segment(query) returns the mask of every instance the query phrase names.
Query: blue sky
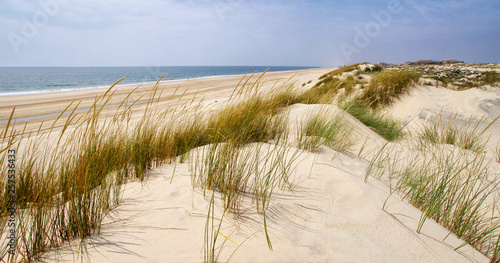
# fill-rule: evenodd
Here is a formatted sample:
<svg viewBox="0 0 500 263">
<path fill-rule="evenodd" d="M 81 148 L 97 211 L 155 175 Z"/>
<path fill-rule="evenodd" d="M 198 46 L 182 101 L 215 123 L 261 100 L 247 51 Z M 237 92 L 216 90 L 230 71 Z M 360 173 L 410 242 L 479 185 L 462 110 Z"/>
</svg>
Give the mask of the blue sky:
<svg viewBox="0 0 500 263">
<path fill-rule="evenodd" d="M 0 0 L 0 66 L 135 66 L 194 65 L 337 66 L 363 61 L 400 63 L 408 60 L 431 59 L 456 59 L 468 62 L 500 62 L 500 0 L 447 0 L 439 1 L 417 0 L 322 1 L 272 0 L 143 0 L 139 1 L 123 0 Z"/>
</svg>

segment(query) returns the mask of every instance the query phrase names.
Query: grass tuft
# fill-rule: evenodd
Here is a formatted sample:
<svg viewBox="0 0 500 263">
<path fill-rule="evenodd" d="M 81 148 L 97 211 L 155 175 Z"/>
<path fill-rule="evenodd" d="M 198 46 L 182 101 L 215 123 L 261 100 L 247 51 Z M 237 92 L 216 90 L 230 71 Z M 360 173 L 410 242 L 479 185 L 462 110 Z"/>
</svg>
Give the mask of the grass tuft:
<svg viewBox="0 0 500 263">
<path fill-rule="evenodd" d="M 500 73 L 499 73 L 495 71 L 489 71 L 484 73 L 483 73 L 480 79 L 480 82 L 484 85 L 494 85 L 498 83 L 500 83 Z"/>
<path fill-rule="evenodd" d="M 353 130 L 343 119 L 340 115 L 336 115 L 333 117 L 320 113 L 308 119 L 308 121 L 301 127 L 301 131 L 299 131 L 299 148 L 311 151 L 315 151 L 322 145 L 330 147 L 338 152 L 342 152 L 348 149 L 354 144 L 351 137 Z"/>
<path fill-rule="evenodd" d="M 373 110 L 363 102 L 359 101 L 350 101 L 352 102 L 347 102 L 341 105 L 341 109 L 342 108 L 365 125 L 373 130 L 384 138 L 389 141 L 393 141 L 398 139 L 403 136 L 402 130 L 403 126 L 400 122 L 388 116 L 381 113 L 377 110 Z"/>
<path fill-rule="evenodd" d="M 339 90 L 345 86 L 345 82 L 337 78 L 332 77 L 328 77 L 320 86 L 318 84 L 311 88 L 300 94 L 299 101 L 306 104 L 328 104 L 332 103 Z"/>
<path fill-rule="evenodd" d="M 371 162 L 367 170 L 367 176 L 371 175 L 380 179 L 388 180 L 392 188 L 403 195 L 401 196 L 423 212 L 418 225 L 417 232 L 421 230 L 423 225 L 428 218 L 433 219 L 486 255 L 494 262 L 500 260 L 498 253 L 499 249 L 498 236 L 500 232 L 500 219 L 495 216 L 496 195 L 500 180 L 489 176 L 488 169 L 489 164 L 485 159 L 485 154 L 480 154 L 459 148 L 452 150 L 440 144 L 422 147 L 420 142 L 413 142 L 407 150 L 383 148 Z"/>
<path fill-rule="evenodd" d="M 400 71 L 384 71 L 374 74 L 369 84 L 363 91 L 359 99 L 363 101 L 373 109 L 388 105 L 398 98 L 402 95 L 408 92 L 410 86 L 418 82 L 421 75 L 417 72 L 406 70 Z"/>
<path fill-rule="evenodd" d="M 241 145 L 253 142 L 259 142 L 271 140 L 283 132 L 284 128 L 282 119 L 272 118 L 276 110 L 272 105 L 271 101 L 256 96 L 248 100 L 233 106 L 229 106 L 211 116 L 208 121 L 207 130 L 211 142 L 231 141 Z M 280 96 L 278 103 L 282 103 Z"/>
<path fill-rule="evenodd" d="M 484 134 L 489 127 L 498 119 L 498 117 L 488 124 L 481 130 L 478 128 L 484 123 L 484 119 L 476 121 L 471 117 L 464 123 L 458 126 L 457 114 L 445 120 L 440 116 L 439 116 L 434 120 L 432 125 L 429 124 L 425 125 L 419 133 L 419 137 L 422 142 L 420 142 L 424 145 L 428 142 L 435 144 L 447 144 L 454 145 L 460 148 L 473 151 L 477 153 L 481 153 L 485 151 L 486 146 L 488 139 L 484 137 Z"/>
</svg>

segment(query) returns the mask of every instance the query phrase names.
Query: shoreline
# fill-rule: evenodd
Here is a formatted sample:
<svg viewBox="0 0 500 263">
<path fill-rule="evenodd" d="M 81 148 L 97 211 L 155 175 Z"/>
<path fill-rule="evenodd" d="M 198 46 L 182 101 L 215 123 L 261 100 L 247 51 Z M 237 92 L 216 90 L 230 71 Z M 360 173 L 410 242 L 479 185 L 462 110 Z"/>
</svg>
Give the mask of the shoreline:
<svg viewBox="0 0 500 263">
<path fill-rule="evenodd" d="M 92 86 L 84 86 L 72 88 L 65 88 L 58 90 L 32 90 L 16 92 L 0 92 L 0 98 L 4 97 L 29 95 L 48 94 L 64 92 L 78 91 L 98 89 L 106 89 L 110 87 L 113 83 L 108 85 Z M 261 74 L 265 71 L 256 71 L 252 73 L 237 74 L 219 75 L 215 75 L 207 76 L 170 79 L 161 81 L 160 84 L 172 82 L 183 81 L 195 80 L 215 78 L 224 77 L 231 77 L 248 75 L 255 74 Z M 117 87 L 136 86 L 141 85 L 153 85 L 157 82 L 156 81 L 140 82 L 136 82 L 119 85 L 115 85 Z M 299 69 L 287 70 L 269 71 L 266 73 L 290 72 L 319 69 L 326 67 L 310 67 L 312 68 Z M 167 72 L 165 76 L 168 76 Z"/>
<path fill-rule="evenodd" d="M 0 128 L 5 127 L 15 106 L 12 122 L 17 124 L 37 121 L 48 120 L 71 112 L 73 108 L 66 108 L 72 103 L 80 103 L 77 111 L 81 112 L 90 109 L 96 97 L 101 95 L 112 85 L 104 87 L 83 89 L 30 94 L 12 95 L 6 96 L 0 95 L 0 124 Z M 165 97 L 172 95 L 172 91 L 178 88 L 180 94 L 184 92 L 188 95 L 193 95 L 198 92 L 211 91 L 215 91 L 234 87 L 242 79 L 245 74 L 238 75 L 210 76 L 197 78 L 161 81 L 159 84 L 160 88 L 166 91 Z M 147 83 L 116 85 L 113 90 L 114 92 L 113 98 L 107 107 L 112 108 L 118 106 L 126 96 L 136 89 L 130 101 L 132 101 L 146 95 L 154 86 L 156 82 L 145 82 Z M 314 68 L 309 69 L 267 72 L 264 76 L 263 80 L 267 81 L 284 80 L 290 79 L 291 77 L 312 72 L 322 71 L 326 72 L 332 68 Z M 260 76 L 262 73 L 255 73 L 254 78 Z M 252 74 L 246 74 L 248 76 Z"/>
</svg>

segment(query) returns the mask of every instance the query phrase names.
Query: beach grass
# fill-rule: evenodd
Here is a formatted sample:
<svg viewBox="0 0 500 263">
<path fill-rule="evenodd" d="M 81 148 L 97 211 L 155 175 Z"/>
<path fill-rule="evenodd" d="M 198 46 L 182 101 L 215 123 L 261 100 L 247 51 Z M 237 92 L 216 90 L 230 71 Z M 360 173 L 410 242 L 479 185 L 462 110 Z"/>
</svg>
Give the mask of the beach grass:
<svg viewBox="0 0 500 263">
<path fill-rule="evenodd" d="M 10 148 L 17 143 L 18 160 L 16 164 L 15 199 L 17 222 L 15 231 L 17 252 L 8 260 L 15 261 L 20 260 L 31 261 L 37 259 L 41 252 L 75 238 L 83 238 L 95 232 L 99 232 L 101 221 L 111 208 L 118 203 L 121 190 L 119 186 L 129 178 L 137 178 L 142 181 L 147 170 L 153 167 L 155 156 L 153 146 L 159 132 L 153 128 L 147 129 L 139 122 L 131 134 L 127 129 L 130 106 L 123 106 L 127 103 L 123 101 L 114 117 L 107 121 L 99 121 L 99 117 L 113 94 L 113 85 L 101 96 L 96 99 L 90 110 L 78 116 L 75 114 L 78 104 L 64 122 L 62 130 L 55 130 L 56 123 L 62 120 L 61 116 L 55 120 L 51 129 L 45 131 L 39 130 L 31 137 L 16 137 L 16 132 L 12 130 L 10 140 L 3 144 Z M 2 208 L 2 227 L 4 236 L 7 229 L 8 205 L 11 200 L 7 192 L 3 190 Z M 7 178 L 7 171 L 2 168 L 2 178 Z M 4 153 L 2 157 L 3 166 L 8 159 Z M 6 255 L 6 246 L 2 246 L 2 255 Z M 7 182 L 3 180 L 3 189 L 7 187 Z M 74 127 L 68 128 L 71 123 L 75 123 Z M 153 102 L 152 97 L 148 103 Z M 4 134 L 8 132 L 6 128 Z"/>
<path fill-rule="evenodd" d="M 420 232 L 426 220 L 431 218 L 445 227 L 460 238 L 466 241 L 459 249 L 464 245 L 468 243 L 489 257 L 494 262 L 498 262 L 498 236 L 500 232 L 500 219 L 494 216 L 495 212 L 497 199 L 496 194 L 500 181 L 496 178 L 490 178 L 488 168 L 490 164 L 485 158 L 486 155 L 482 152 L 478 153 L 458 147 L 441 144 L 435 144 L 422 147 L 421 142 L 414 140 L 408 142 L 408 149 L 403 150 L 389 147 L 383 147 L 370 164 L 367 170 L 367 175 L 387 181 L 391 188 L 400 193 L 403 199 L 407 200 L 423 212 L 416 231 Z M 468 135 L 472 138 L 478 135 Z"/>
<path fill-rule="evenodd" d="M 192 150 L 189 156 L 190 169 L 192 177 L 192 185 L 203 189 L 205 194 L 212 193 L 207 218 L 207 226 L 205 230 L 205 262 L 214 262 L 218 259 L 224 244 L 229 238 L 224 236 L 222 243 L 217 247 L 217 236 L 222 235 L 219 231 L 222 223 L 214 214 L 214 192 L 220 193 L 223 206 L 223 216 L 240 213 L 240 205 L 244 198 L 251 197 L 251 201 L 257 211 L 262 214 L 265 235 L 269 249 L 273 249 L 267 227 L 266 212 L 275 189 L 284 190 L 291 187 L 288 177 L 293 166 L 293 161 L 298 157 L 298 151 L 292 152 L 288 141 L 286 115 L 280 114 L 280 110 L 296 102 L 296 96 L 291 90 L 290 85 L 283 85 L 276 91 L 262 95 L 257 93 L 258 87 L 254 86 L 244 95 L 245 99 L 232 98 L 237 102 L 215 112 L 206 118 L 205 131 L 208 135 L 210 144 Z"/>
<path fill-rule="evenodd" d="M 140 98 L 130 104 L 128 95 L 111 118 L 102 120 L 103 112 L 113 95 L 114 85 L 97 99 L 89 112 L 77 114 L 78 104 L 67 106 L 73 112 L 63 119 L 61 114 L 50 129 L 29 134 L 14 128 L 10 120 L 3 131 L 0 152 L 1 175 L 0 224 L 2 245 L 0 251 L 3 261 L 34 261 L 45 251 L 73 239 L 84 238 L 93 233 L 98 233 L 104 216 L 120 202 L 121 185 L 130 180 L 146 181 L 149 170 L 165 163 L 189 161 L 193 187 L 202 188 L 210 200 L 205 230 L 205 262 L 216 262 L 227 237 L 221 243 L 218 239 L 223 218 L 241 212 L 240 203 L 249 196 L 258 213 L 262 214 L 266 242 L 272 250 L 266 214 L 275 191 L 293 188 L 289 178 L 301 150 L 291 147 L 288 140 L 286 115 L 282 114 L 285 107 L 298 103 L 331 103 L 339 90 L 355 92 L 356 79 L 347 77 L 342 80 L 336 76 L 357 69 L 357 64 L 323 75 L 319 84 L 304 92 L 295 91 L 293 83 L 285 83 L 264 94 L 260 92 L 262 75 L 252 82 L 253 76 L 242 78 L 227 104 L 223 108 L 209 112 L 201 112 L 201 104 L 189 103 L 177 110 L 158 110 L 153 107 L 161 95 L 158 82 L 149 97 L 142 117 L 137 122 L 131 119 L 132 107 Z M 500 260 L 499 238 L 500 221 L 490 217 L 495 207 L 491 205 L 499 181 L 488 179 L 488 163 L 483 153 L 485 140 L 483 134 L 489 125 L 482 129 L 471 120 L 467 129 L 456 128 L 448 121 L 424 127 L 411 153 L 404 160 L 384 146 L 371 162 L 366 174 L 379 178 L 390 178 L 390 185 L 424 213 L 417 228 L 419 232 L 427 218 L 432 218 L 491 258 L 493 262 Z M 406 71 L 388 73 L 383 71 L 373 74 L 372 87 L 363 89 L 361 97 L 341 104 L 343 109 L 389 141 L 402 140 L 402 124 L 382 113 L 381 108 L 405 92 L 420 76 Z M 342 118 L 321 112 L 299 127 L 299 148 L 313 151 L 323 144 L 339 152 L 349 149 L 353 142 L 350 136 L 352 129 Z M 10 230 L 8 218 L 13 201 L 16 206 L 17 225 L 16 232 L 18 254 L 9 257 L 6 237 Z M 8 149 L 16 149 L 19 155 L 16 165 L 17 174 L 15 196 L 8 195 Z M 215 211 L 216 196 L 220 196 L 223 206 L 222 218 L 217 218 Z M 458 150 L 451 151 L 442 144 L 456 145 Z M 495 153 L 500 163 L 500 146 Z M 431 142 L 432 146 L 422 147 L 424 142 Z M 56 122 L 65 124 L 56 129 Z"/>
<path fill-rule="evenodd" d="M 236 149 L 248 143 L 275 140 L 279 141 L 285 129 L 282 117 L 276 116 L 282 108 L 294 103 L 293 84 L 283 84 L 267 97 L 258 95 L 260 76 L 255 82 L 249 83 L 250 77 L 242 79 L 232 97 L 233 103 L 210 115 L 196 114 L 198 106 L 191 103 L 174 112 L 165 111 L 158 113 L 152 108 L 162 92 L 158 90 L 160 79 L 148 98 L 143 117 L 136 121 L 131 121 L 131 108 L 137 101 L 130 103 L 130 94 L 122 102 L 112 117 L 103 121 L 99 120 L 103 111 L 113 95 L 113 85 L 101 96 L 97 97 L 89 112 L 77 115 L 77 104 L 66 120 L 62 130 L 55 130 L 56 123 L 63 121 L 62 114 L 54 123 L 51 129 L 44 131 L 40 130 L 23 138 L 9 123 L 2 133 L 2 166 L 7 167 L 8 158 L 7 151 L 13 147 L 19 148 L 22 155 L 18 157 L 15 198 L 11 198 L 6 190 L 2 190 L 1 209 L 3 242 L 7 242 L 8 222 L 9 205 L 15 200 L 18 225 L 16 232 L 18 254 L 9 260 L 14 261 L 21 259 L 29 261 L 37 259 L 41 252 L 75 238 L 82 238 L 99 231 L 102 220 L 111 208 L 118 204 L 122 184 L 129 180 L 147 180 L 147 171 L 166 162 L 182 161 L 191 150 L 205 145 L 226 143 L 235 149 L 227 153 L 235 154 Z M 232 188 L 223 190 L 225 186 L 219 185 L 218 190 L 228 193 L 226 200 L 234 207 L 233 195 L 241 192 Z M 260 202 L 266 204 L 270 199 L 265 184 L 259 184 Z M 7 180 L 2 179 L 2 189 L 7 189 Z M 7 178 L 7 170 L 2 168 L 2 178 Z M 5 256 L 7 251 L 5 244 L 0 252 Z M 212 188 L 218 185 L 213 181 L 207 184 Z M 234 160 L 233 156 L 225 161 Z"/>
<path fill-rule="evenodd" d="M 326 112 L 322 112 L 308 118 L 308 119 L 305 123 L 303 122 L 298 133 L 299 135 L 298 140 L 299 148 L 311 151 L 316 151 L 321 146 L 327 146 L 339 152 L 343 152 L 349 149 L 354 144 L 352 138 L 353 128 L 339 115 L 332 116 Z"/>
<path fill-rule="evenodd" d="M 351 95 L 356 93 L 356 80 L 353 75 L 342 79 L 335 77 L 342 73 L 354 71 L 360 64 L 354 64 L 336 70 L 322 76 L 321 80 L 313 87 L 300 94 L 299 102 L 309 104 L 329 104 L 334 102 L 335 98 L 339 98 L 338 103 L 343 109 L 379 134 L 384 138 L 390 141 L 400 138 L 403 134 L 401 131 L 402 124 L 381 112 L 381 108 L 388 105 L 402 95 L 409 91 L 410 87 L 419 80 L 421 74 L 411 71 L 386 71 L 381 69 L 372 74 L 372 78 L 366 87 L 362 83 L 360 91 L 353 98 Z M 341 89 L 343 92 L 340 97 L 338 96 Z"/>
<path fill-rule="evenodd" d="M 370 128 L 381 136 L 385 139 L 389 141 L 393 141 L 399 139 L 404 135 L 402 131 L 403 125 L 398 121 L 389 116 L 371 108 L 364 101 L 354 100 L 341 104 L 341 108 L 342 108 L 365 125 Z"/>
<path fill-rule="evenodd" d="M 488 71 L 483 73 L 480 79 L 481 84 L 486 85 L 494 85 L 498 83 L 500 83 L 500 73 L 499 73 L 495 71 Z"/>
<path fill-rule="evenodd" d="M 300 102 L 308 104 L 328 104 L 332 103 L 337 94 L 340 90 L 344 90 L 343 96 L 345 97 L 349 95 L 354 92 L 354 87 L 357 83 L 354 76 L 350 75 L 346 77 L 342 78 L 342 74 L 352 72 L 357 69 L 360 64 L 354 64 L 352 65 L 346 66 L 335 70 L 321 76 L 316 84 L 310 89 L 302 93 L 299 98 Z"/>
<path fill-rule="evenodd" d="M 473 119 L 472 116 L 463 123 L 458 124 L 458 119 L 459 115 L 456 114 L 445 119 L 439 115 L 436 117 L 432 124 L 426 124 L 419 132 L 419 136 L 422 145 L 426 145 L 427 143 L 438 144 L 451 144 L 466 150 L 470 150 L 479 153 L 484 152 L 489 138 L 484 137 L 487 130 L 500 116 L 491 121 L 490 123 L 486 124 L 484 118 L 477 120 Z M 485 128 L 480 129 L 481 124 Z"/>
<path fill-rule="evenodd" d="M 377 64 L 376 64 L 374 65 L 372 66 L 374 67 L 366 67 L 364 71 L 366 73 L 373 73 L 383 71 L 384 69 L 383 67 Z"/>
<path fill-rule="evenodd" d="M 374 74 L 370 82 L 365 89 L 364 88 L 359 99 L 363 101 L 373 109 L 388 105 L 401 96 L 407 93 L 412 85 L 418 82 L 421 76 L 420 73 L 404 69 L 403 71 L 385 70 Z"/>
<path fill-rule="evenodd" d="M 222 218 L 231 215 L 240 216 L 241 210 L 240 205 L 249 199 L 251 203 L 262 217 L 262 229 L 265 235 L 268 247 L 272 251 L 272 243 L 269 233 L 266 213 L 268 209 L 274 193 L 277 190 L 285 191 L 294 187 L 288 178 L 296 165 L 295 160 L 299 157 L 300 151 L 291 147 L 285 142 L 274 141 L 273 144 L 265 143 L 252 143 L 244 146 L 231 143 L 220 143 L 212 144 L 193 150 L 189 160 L 193 187 L 199 187 L 203 189 L 206 196 L 212 196 L 209 205 L 205 234 L 206 262 L 216 262 L 227 240 L 234 242 L 227 236 L 220 233 L 220 228 L 223 221 L 214 214 L 215 204 L 219 202 L 214 197 L 215 192 L 220 193 L 222 204 Z M 217 238 L 220 234 L 223 238 L 222 244 L 217 244 Z M 281 137 L 284 141 L 288 137 Z M 233 253 L 239 248 L 241 243 Z"/>
<path fill-rule="evenodd" d="M 299 99 L 300 103 L 311 104 L 328 104 L 332 103 L 335 97 L 344 84 L 344 82 L 337 78 L 332 77 L 326 81 L 321 85 L 316 85 L 300 94 Z"/>
<path fill-rule="evenodd" d="M 326 78 L 338 76 L 344 73 L 352 71 L 356 69 L 360 64 L 361 63 L 355 63 L 357 64 L 353 64 L 342 67 L 338 69 L 336 69 L 323 75 L 318 79 L 321 81 L 316 84 L 318 86 L 324 83 Z"/>
<path fill-rule="evenodd" d="M 272 114 L 273 110 L 260 97 L 254 97 L 246 101 L 235 104 L 221 110 L 208 117 L 208 124 L 206 127 L 210 144 L 207 151 L 207 155 L 198 161 L 192 161 L 195 163 L 203 163 L 207 166 L 202 170 L 196 169 L 192 169 L 194 178 L 193 185 L 202 187 L 203 189 L 216 190 L 223 194 L 224 203 L 226 204 L 225 208 L 228 212 L 237 211 L 237 205 L 239 200 L 236 198 L 240 193 L 245 192 L 249 173 L 244 164 L 250 163 L 249 159 L 251 155 L 240 156 L 241 154 L 240 148 L 247 144 L 257 142 L 265 142 L 273 140 L 279 142 L 280 138 L 284 137 L 285 128 L 284 118 Z M 243 157 L 246 161 L 238 161 Z M 201 177 L 202 174 L 207 177 Z"/>
</svg>

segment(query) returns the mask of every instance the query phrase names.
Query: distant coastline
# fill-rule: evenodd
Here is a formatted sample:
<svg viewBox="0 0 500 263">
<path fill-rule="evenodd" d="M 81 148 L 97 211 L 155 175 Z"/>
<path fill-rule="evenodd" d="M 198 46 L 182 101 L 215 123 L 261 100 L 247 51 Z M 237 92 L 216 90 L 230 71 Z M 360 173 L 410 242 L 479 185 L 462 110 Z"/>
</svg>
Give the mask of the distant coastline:
<svg viewBox="0 0 500 263">
<path fill-rule="evenodd" d="M 160 77 L 166 74 L 161 82 L 166 82 L 191 79 L 211 78 L 216 77 L 257 73 L 261 73 L 268 69 L 271 72 L 292 71 L 297 70 L 318 68 L 318 67 L 284 66 L 164 66 L 160 67 L 0 67 L 0 96 L 4 96 L 60 92 L 78 90 L 95 89 L 108 87 L 123 77 L 126 77 L 119 85 L 133 85 L 148 84 L 156 82 Z"/>
</svg>

